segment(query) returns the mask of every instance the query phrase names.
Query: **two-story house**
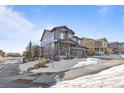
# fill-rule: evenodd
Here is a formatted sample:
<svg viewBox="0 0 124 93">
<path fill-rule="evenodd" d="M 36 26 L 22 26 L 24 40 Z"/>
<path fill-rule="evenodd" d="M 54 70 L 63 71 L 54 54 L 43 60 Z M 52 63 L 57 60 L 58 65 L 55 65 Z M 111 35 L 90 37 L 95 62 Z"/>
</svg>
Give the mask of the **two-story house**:
<svg viewBox="0 0 124 93">
<path fill-rule="evenodd" d="M 119 43 L 120 42 L 109 42 L 108 44 L 108 48 L 110 52 L 109 54 L 115 54 L 117 51 L 117 47 Z"/>
<path fill-rule="evenodd" d="M 108 44 L 108 48 L 110 48 L 112 50 L 112 54 L 124 54 L 124 42 L 109 42 Z"/>
<path fill-rule="evenodd" d="M 88 48 L 87 51 L 87 55 L 97 55 L 106 54 L 107 52 L 107 46 L 108 42 L 106 38 L 97 39 L 97 40 L 89 38 L 83 37 L 81 39 L 81 45 L 82 45 Z"/>
<path fill-rule="evenodd" d="M 95 54 L 96 54 L 100 55 L 107 54 L 108 42 L 106 38 L 103 38 L 95 40 Z"/>
<path fill-rule="evenodd" d="M 41 38 L 41 45 L 43 48 L 43 55 L 46 57 L 52 56 L 54 57 L 56 56 L 60 58 L 64 58 L 69 57 L 69 58 L 82 57 L 84 56 L 84 52 L 86 48 L 82 46 L 78 43 L 80 43 L 80 40 L 78 40 L 74 39 L 74 33 L 75 35 L 74 31 L 73 31 L 67 27 L 65 26 L 61 26 L 57 27 L 52 28 L 54 29 L 48 30 L 44 30 L 43 34 Z"/>
<path fill-rule="evenodd" d="M 88 48 L 87 51 L 87 55 L 90 56 L 94 55 L 95 50 L 94 46 L 95 48 L 95 40 L 90 38 L 82 37 L 81 40 L 81 45 L 82 45 Z"/>
<path fill-rule="evenodd" d="M 115 48 L 115 53 L 120 54 L 124 54 L 124 42 L 119 42 L 116 49 Z"/>
</svg>

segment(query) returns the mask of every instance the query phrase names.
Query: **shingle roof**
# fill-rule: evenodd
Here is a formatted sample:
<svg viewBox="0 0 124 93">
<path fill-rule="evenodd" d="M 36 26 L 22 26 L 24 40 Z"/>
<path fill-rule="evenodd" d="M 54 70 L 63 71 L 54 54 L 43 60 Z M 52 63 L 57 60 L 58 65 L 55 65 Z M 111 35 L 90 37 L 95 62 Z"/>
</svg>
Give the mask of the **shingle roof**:
<svg viewBox="0 0 124 93">
<path fill-rule="evenodd" d="M 57 26 L 59 27 L 55 27 L 50 31 L 53 31 L 57 29 L 58 29 L 59 32 L 59 29 L 63 28 L 68 29 L 64 31 L 69 31 L 73 33 L 74 34 L 75 34 L 74 31 L 73 31 L 66 26 Z"/>
</svg>

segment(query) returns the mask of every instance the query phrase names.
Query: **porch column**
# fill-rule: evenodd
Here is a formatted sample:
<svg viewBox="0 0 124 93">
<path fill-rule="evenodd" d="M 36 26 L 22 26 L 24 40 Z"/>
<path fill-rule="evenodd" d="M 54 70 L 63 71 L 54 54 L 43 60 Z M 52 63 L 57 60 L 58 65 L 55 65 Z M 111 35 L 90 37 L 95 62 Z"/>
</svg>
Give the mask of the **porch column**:
<svg viewBox="0 0 124 93">
<path fill-rule="evenodd" d="M 57 48 L 58 52 L 59 53 L 57 53 L 59 58 L 60 54 L 60 52 L 59 45 L 59 41 L 57 45 L 58 45 L 58 50 Z"/>
<path fill-rule="evenodd" d="M 100 48 L 98 48 L 98 54 L 100 54 Z"/>
<path fill-rule="evenodd" d="M 71 52 L 71 48 L 69 43 L 69 58 L 70 60 Z"/>
<path fill-rule="evenodd" d="M 78 46 L 76 46 L 76 57 L 79 57 L 78 52 Z"/>
<path fill-rule="evenodd" d="M 40 46 L 39 50 L 40 48 L 40 52 L 39 56 L 42 56 L 43 54 L 43 47 Z"/>
</svg>

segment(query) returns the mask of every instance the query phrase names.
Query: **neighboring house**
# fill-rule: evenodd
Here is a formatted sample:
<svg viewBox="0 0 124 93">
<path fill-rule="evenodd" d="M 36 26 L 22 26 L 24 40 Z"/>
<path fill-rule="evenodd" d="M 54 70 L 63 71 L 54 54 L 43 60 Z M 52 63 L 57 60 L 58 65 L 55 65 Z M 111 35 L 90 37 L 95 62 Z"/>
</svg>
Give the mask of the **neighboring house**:
<svg viewBox="0 0 124 93">
<path fill-rule="evenodd" d="M 108 45 L 108 47 L 112 49 L 112 54 L 124 54 L 124 42 L 110 42 Z"/>
<path fill-rule="evenodd" d="M 117 53 L 117 49 L 118 45 L 119 42 L 112 42 L 108 43 L 109 54 L 116 54 Z"/>
<path fill-rule="evenodd" d="M 120 54 L 124 54 L 124 42 L 119 42 L 115 51 L 115 53 Z"/>
<path fill-rule="evenodd" d="M 107 54 L 108 42 L 106 38 L 100 38 L 102 39 L 97 39 L 95 42 L 95 53 L 96 55 L 100 55 Z"/>
<path fill-rule="evenodd" d="M 79 57 L 83 57 L 85 53 L 84 53 L 86 49 L 86 48 L 80 45 L 79 42 L 80 44 L 80 39 L 77 37 L 73 35 L 75 34 L 72 30 L 65 26 L 58 26 L 60 27 L 55 27 L 51 30 L 44 30 L 43 34 L 41 38 L 41 45 L 43 48 L 43 55 L 48 58 L 49 57 L 50 57 L 66 58 L 67 57 L 72 58 Z"/>
<path fill-rule="evenodd" d="M 83 37 L 82 39 L 81 37 L 81 45 L 82 45 L 88 48 L 87 53 L 89 55 L 100 55 L 107 54 L 107 50 L 108 46 L 107 47 L 108 42 L 106 38 L 97 39 L 97 40 Z"/>
<path fill-rule="evenodd" d="M 81 45 L 83 45 L 83 46 L 88 48 L 87 51 L 87 55 L 90 56 L 94 55 L 95 49 L 94 50 L 95 44 L 95 40 L 93 39 L 88 38 L 84 37 L 82 37 L 81 40 Z"/>
</svg>

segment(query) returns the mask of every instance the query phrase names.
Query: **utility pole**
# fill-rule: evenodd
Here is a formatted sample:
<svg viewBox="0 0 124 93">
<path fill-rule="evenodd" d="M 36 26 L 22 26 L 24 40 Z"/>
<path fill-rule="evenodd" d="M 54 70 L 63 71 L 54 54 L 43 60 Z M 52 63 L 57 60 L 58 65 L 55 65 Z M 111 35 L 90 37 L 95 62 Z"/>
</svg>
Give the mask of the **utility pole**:
<svg viewBox="0 0 124 93">
<path fill-rule="evenodd" d="M 54 57 L 55 56 L 51 55 L 52 67 L 53 69 L 54 67 Z M 53 51 L 52 50 L 52 52 L 53 52 Z"/>
</svg>

